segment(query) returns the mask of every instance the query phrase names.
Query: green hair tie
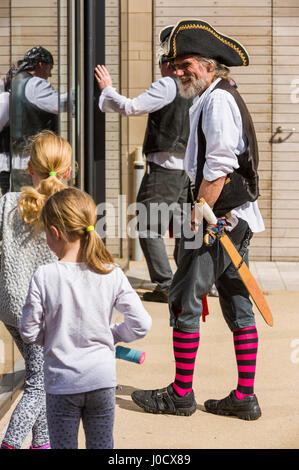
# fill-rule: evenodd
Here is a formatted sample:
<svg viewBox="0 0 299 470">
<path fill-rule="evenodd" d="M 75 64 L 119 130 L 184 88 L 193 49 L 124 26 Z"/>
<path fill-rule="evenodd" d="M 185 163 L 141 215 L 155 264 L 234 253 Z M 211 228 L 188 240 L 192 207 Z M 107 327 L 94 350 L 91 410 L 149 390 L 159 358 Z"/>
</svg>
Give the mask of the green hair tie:
<svg viewBox="0 0 299 470">
<path fill-rule="evenodd" d="M 50 173 L 49 171 L 49 176 L 57 176 L 57 172 L 51 171 Z"/>
</svg>

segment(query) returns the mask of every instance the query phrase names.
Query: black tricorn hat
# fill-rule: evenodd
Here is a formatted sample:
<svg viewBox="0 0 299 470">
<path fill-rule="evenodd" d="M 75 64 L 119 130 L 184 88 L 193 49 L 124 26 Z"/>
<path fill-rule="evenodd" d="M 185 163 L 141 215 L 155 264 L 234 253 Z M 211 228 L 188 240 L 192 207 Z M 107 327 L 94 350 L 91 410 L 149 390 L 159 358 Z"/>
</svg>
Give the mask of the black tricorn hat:
<svg viewBox="0 0 299 470">
<path fill-rule="evenodd" d="M 243 46 L 237 41 L 218 32 L 209 24 L 201 20 L 181 20 L 172 30 L 168 42 L 168 51 L 166 54 L 169 60 L 172 60 L 179 56 L 194 54 L 213 59 L 229 67 L 234 66 L 247 66 L 249 63 L 249 57 L 247 52 Z"/>
<path fill-rule="evenodd" d="M 172 25 L 173 26 L 168 26 L 161 30 L 159 34 L 159 41 L 161 46 L 163 47 L 166 42 L 167 44 L 167 41 L 171 33 L 174 26 Z M 168 57 L 164 54 L 160 57 L 160 63 L 170 62 L 169 61 Z"/>
<path fill-rule="evenodd" d="M 160 44 L 163 44 L 169 37 L 174 27 L 174 25 L 170 26 L 168 26 L 162 29 L 159 34 L 159 40 Z"/>
</svg>

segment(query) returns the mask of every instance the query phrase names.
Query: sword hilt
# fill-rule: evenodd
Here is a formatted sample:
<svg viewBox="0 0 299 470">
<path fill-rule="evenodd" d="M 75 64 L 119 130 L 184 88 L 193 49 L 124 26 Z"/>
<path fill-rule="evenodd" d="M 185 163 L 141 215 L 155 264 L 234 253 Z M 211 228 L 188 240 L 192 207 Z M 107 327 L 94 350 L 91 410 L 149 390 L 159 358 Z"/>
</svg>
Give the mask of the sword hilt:
<svg viewBox="0 0 299 470">
<path fill-rule="evenodd" d="M 204 198 L 201 198 L 198 204 L 201 207 L 203 216 L 207 223 L 213 225 L 217 224 L 218 219 L 217 218 L 214 213 L 210 207 L 206 202 Z"/>
</svg>

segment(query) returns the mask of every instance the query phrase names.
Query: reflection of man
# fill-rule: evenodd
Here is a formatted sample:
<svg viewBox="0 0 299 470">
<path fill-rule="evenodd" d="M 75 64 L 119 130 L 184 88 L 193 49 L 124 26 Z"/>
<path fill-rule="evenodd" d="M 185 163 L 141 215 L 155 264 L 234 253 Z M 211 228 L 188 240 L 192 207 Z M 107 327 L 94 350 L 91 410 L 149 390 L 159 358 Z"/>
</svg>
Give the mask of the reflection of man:
<svg viewBox="0 0 299 470">
<path fill-rule="evenodd" d="M 191 101 L 180 97 L 178 90 L 178 84 L 172 64 L 162 55 L 159 63 L 162 78 L 154 82 L 144 93 L 133 99 L 129 99 L 118 94 L 112 86 L 110 75 L 104 66 L 97 66 L 96 71 L 96 78 L 102 92 L 100 98 L 100 109 L 105 112 L 113 111 L 128 115 L 140 115 L 149 113 L 147 127 L 142 152 L 146 155 L 147 167 L 137 198 L 137 202 L 144 205 L 149 220 L 150 209 L 154 204 L 169 207 L 176 203 L 180 207 L 186 201 L 189 181 L 183 167 L 183 162 L 189 131 L 189 122 L 188 115 Z M 142 298 L 147 301 L 167 302 L 169 288 L 171 284 L 173 275 L 169 262 L 164 242 L 162 238 L 168 228 L 171 217 L 177 217 L 173 224 L 178 227 L 179 234 L 176 232 L 174 257 L 177 262 L 179 241 L 181 236 L 179 214 L 168 211 L 168 215 L 158 222 L 153 221 L 154 216 L 149 221 L 139 219 L 139 226 L 140 244 L 147 262 L 151 280 L 157 286 L 153 292 L 146 292 Z M 168 27 L 160 33 L 161 46 L 165 42 L 172 28 Z"/>
<path fill-rule="evenodd" d="M 13 191 L 18 191 L 20 187 L 26 184 L 31 184 L 31 179 L 27 172 L 27 164 L 29 157 L 27 149 L 29 138 L 41 131 L 46 129 L 58 133 L 58 125 L 59 101 L 58 94 L 48 81 L 50 77 L 54 64 L 53 55 L 40 45 L 29 50 L 25 55 L 18 72 L 13 81 L 12 88 L 10 106 L 11 138 L 12 166 L 12 171 L 11 182 Z"/>
<path fill-rule="evenodd" d="M 10 168 L 10 137 L 9 114 L 9 104 L 12 78 L 15 74 L 16 70 L 15 66 L 12 66 L 2 81 L 3 83 L 3 91 L 0 95 L 0 183 L 1 195 L 3 195 L 9 190 Z"/>
<path fill-rule="evenodd" d="M 197 94 L 190 112 L 190 134 L 185 159 L 185 168 L 195 186 L 194 199 L 204 198 L 213 209 L 219 219 L 216 227 L 206 227 L 212 235 L 215 228 L 221 232 L 222 223 L 227 223 L 227 233 L 246 263 L 248 260 L 248 246 L 252 233 L 265 230 L 257 202 L 259 193 L 257 172 L 258 150 L 254 128 L 248 109 L 235 87 L 230 84 L 228 67 L 248 64 L 248 56 L 242 45 L 216 31 L 208 24 L 199 20 L 185 20 L 178 23 L 172 32 L 169 41 L 168 57 L 173 60 L 185 96 Z M 261 417 L 261 411 L 254 390 L 254 386 L 258 341 L 254 315 L 248 293 L 226 253 L 218 241 L 211 245 L 203 244 L 200 248 L 187 250 L 183 239 L 184 250 L 174 277 L 169 296 L 170 323 L 173 328 L 173 347 L 176 366 L 175 379 L 169 386 L 158 390 L 134 391 L 132 397 L 136 404 L 149 412 L 189 415 L 197 411 L 193 388 L 193 376 L 200 335 L 200 319 L 202 312 L 202 300 L 216 280 L 221 308 L 226 322 L 232 333 L 237 364 L 238 380 L 236 389 L 223 399 L 205 401 L 205 408 L 209 412 L 221 415 L 234 415 L 241 419 L 252 420 Z M 191 216 L 191 222 L 194 232 L 202 229 L 199 212 L 195 204 Z"/>
</svg>

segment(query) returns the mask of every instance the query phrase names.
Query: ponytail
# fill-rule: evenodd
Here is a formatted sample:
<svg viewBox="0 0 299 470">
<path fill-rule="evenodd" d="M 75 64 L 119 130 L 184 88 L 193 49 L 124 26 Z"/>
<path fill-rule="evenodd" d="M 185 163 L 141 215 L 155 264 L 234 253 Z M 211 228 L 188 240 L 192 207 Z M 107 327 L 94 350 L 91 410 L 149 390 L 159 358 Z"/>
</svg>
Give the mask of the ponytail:
<svg viewBox="0 0 299 470">
<path fill-rule="evenodd" d="M 19 213 L 25 223 L 39 228 L 40 217 L 43 206 L 49 197 L 59 191 L 67 187 L 61 180 L 66 174 L 71 165 L 72 151 L 70 144 L 61 137 L 56 135 L 50 131 L 43 131 L 35 136 L 32 141 L 30 149 L 30 165 L 37 175 L 39 175 L 42 179 L 38 189 L 29 186 L 21 188 L 21 195 L 18 204 Z"/>
<path fill-rule="evenodd" d="M 96 218 L 96 205 L 90 195 L 80 189 L 74 188 L 66 188 L 49 198 L 42 209 L 41 219 L 45 229 L 50 228 L 52 225 L 56 227 L 66 241 L 73 242 L 80 239 L 80 248 L 79 257 L 80 261 L 86 263 L 91 270 L 100 274 L 106 274 L 112 271 L 115 267 L 113 257 L 106 247 L 101 238 L 95 230 Z"/>
<path fill-rule="evenodd" d="M 18 207 L 19 213 L 26 224 L 32 225 L 37 228 L 41 227 L 39 223 L 42 209 L 47 199 L 53 194 L 58 191 L 60 191 L 67 186 L 60 181 L 56 177 L 50 177 L 52 181 L 44 180 L 41 182 L 39 190 L 32 187 L 26 187 L 22 188 L 20 198 L 18 202 Z M 55 178 L 56 181 L 53 181 L 53 178 Z"/>
<path fill-rule="evenodd" d="M 94 231 L 86 232 L 86 235 L 81 239 L 80 260 L 88 265 L 90 269 L 98 273 L 102 274 L 106 274 L 110 272 L 114 269 L 114 261 L 112 256 L 108 250 L 100 237 L 95 230 Z"/>
</svg>

